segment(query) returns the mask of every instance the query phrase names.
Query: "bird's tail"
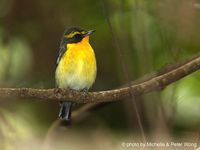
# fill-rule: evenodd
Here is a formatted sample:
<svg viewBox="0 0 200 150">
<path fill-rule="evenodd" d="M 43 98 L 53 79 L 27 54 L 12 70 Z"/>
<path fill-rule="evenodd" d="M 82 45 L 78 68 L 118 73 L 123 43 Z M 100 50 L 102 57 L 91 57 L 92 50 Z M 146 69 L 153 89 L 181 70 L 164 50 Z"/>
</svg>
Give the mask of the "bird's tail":
<svg viewBox="0 0 200 150">
<path fill-rule="evenodd" d="M 69 121 L 71 117 L 71 109 L 72 103 L 70 102 L 60 102 L 61 108 L 60 107 L 59 118 L 60 118 L 64 120 Z"/>
</svg>

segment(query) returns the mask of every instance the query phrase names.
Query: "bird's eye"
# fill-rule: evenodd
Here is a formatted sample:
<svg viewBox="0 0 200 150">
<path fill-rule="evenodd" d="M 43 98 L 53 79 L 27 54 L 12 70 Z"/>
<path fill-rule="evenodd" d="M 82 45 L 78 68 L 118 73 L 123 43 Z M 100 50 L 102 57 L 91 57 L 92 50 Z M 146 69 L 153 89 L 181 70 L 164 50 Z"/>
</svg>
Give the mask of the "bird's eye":
<svg viewBox="0 0 200 150">
<path fill-rule="evenodd" d="M 81 34 L 76 34 L 73 36 L 77 39 L 81 38 Z"/>
</svg>

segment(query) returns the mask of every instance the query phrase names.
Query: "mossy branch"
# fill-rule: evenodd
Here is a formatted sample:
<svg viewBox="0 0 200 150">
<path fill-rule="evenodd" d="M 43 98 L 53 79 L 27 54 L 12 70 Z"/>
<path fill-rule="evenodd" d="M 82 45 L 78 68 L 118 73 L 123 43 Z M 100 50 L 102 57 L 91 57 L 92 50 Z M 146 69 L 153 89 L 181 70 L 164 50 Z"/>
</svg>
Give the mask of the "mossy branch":
<svg viewBox="0 0 200 150">
<path fill-rule="evenodd" d="M 171 84 L 184 77 L 200 69 L 200 56 L 191 59 L 181 64 L 170 67 L 172 69 L 161 69 L 165 71 L 164 72 L 164 73 L 156 75 L 153 77 L 147 80 L 137 84 L 129 84 L 125 87 L 120 88 L 112 90 L 105 91 L 91 92 L 86 93 L 63 89 L 44 89 L 22 88 L 0 88 L 0 97 L 3 98 L 14 98 L 19 97 L 17 98 L 33 99 L 37 99 L 53 101 L 70 101 L 76 103 L 90 103 L 109 102 L 116 101 L 136 95 L 141 95 L 149 92 L 156 91 L 160 90 Z"/>
</svg>

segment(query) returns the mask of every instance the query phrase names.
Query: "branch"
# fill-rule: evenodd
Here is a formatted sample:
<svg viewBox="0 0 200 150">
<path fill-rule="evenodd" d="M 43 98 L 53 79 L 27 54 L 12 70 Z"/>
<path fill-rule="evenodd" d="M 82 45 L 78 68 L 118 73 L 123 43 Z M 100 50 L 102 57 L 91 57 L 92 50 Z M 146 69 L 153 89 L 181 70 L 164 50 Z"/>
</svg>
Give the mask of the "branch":
<svg viewBox="0 0 200 150">
<path fill-rule="evenodd" d="M 180 79 L 200 69 L 200 56 L 197 56 L 181 64 L 174 67 L 169 67 L 172 69 L 166 69 L 168 70 L 164 73 L 160 74 L 147 80 L 137 84 L 132 84 L 122 88 L 112 90 L 95 92 L 88 92 L 87 94 L 83 92 L 79 92 L 71 90 L 61 89 L 43 89 L 23 88 L 0 88 L 0 97 L 3 98 L 10 98 L 17 97 L 21 98 L 49 100 L 56 101 L 70 101 L 76 103 L 89 103 L 110 102 L 115 101 L 133 96 L 140 95 L 150 92 L 160 90 Z"/>
</svg>

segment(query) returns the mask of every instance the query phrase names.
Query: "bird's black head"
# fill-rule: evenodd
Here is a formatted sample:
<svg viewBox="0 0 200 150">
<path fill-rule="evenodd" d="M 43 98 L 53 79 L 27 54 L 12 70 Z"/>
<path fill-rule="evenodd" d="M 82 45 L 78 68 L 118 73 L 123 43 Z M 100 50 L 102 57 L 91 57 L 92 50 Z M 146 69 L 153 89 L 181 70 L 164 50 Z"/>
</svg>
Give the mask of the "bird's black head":
<svg viewBox="0 0 200 150">
<path fill-rule="evenodd" d="M 81 28 L 77 27 L 73 27 L 68 29 L 64 32 L 63 39 L 64 42 L 65 40 L 65 43 L 77 43 L 81 41 L 84 37 L 88 36 L 96 30 L 91 30 L 87 31 Z"/>
</svg>

